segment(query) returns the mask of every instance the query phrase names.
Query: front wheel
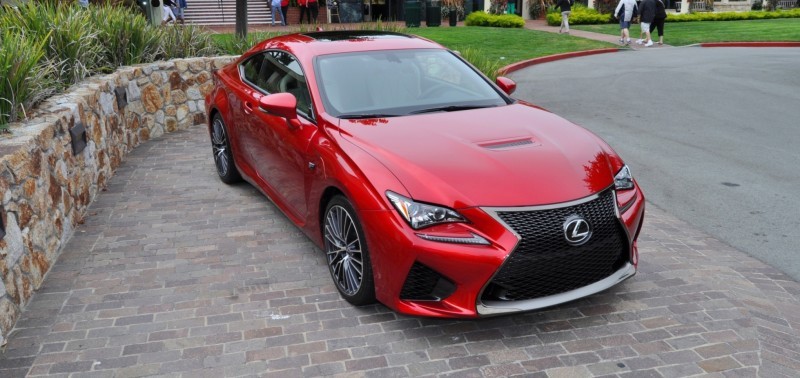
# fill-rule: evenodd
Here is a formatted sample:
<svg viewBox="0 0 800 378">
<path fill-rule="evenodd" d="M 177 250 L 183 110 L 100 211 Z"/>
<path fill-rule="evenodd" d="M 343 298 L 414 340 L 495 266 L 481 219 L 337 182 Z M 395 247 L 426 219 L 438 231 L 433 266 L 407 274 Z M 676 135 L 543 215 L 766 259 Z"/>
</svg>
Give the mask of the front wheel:
<svg viewBox="0 0 800 378">
<path fill-rule="evenodd" d="M 365 240 L 365 236 L 355 211 L 350 202 L 344 196 L 336 196 L 327 204 L 323 224 L 324 247 L 326 254 L 326 258 L 332 278 L 338 290 L 344 299 L 354 305 L 365 305 L 375 302 L 374 282 L 368 249 Z"/>
<path fill-rule="evenodd" d="M 224 183 L 231 184 L 241 181 L 241 177 L 235 165 L 226 126 L 220 114 L 218 113 L 213 116 L 210 133 L 213 155 L 217 172 L 220 178 Z"/>
</svg>

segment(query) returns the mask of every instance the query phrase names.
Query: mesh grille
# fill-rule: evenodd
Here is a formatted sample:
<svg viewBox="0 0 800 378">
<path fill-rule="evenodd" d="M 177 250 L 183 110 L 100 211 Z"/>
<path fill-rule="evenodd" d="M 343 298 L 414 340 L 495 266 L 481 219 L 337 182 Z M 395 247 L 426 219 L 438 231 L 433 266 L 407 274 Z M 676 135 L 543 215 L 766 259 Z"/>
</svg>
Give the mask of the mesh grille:
<svg viewBox="0 0 800 378">
<path fill-rule="evenodd" d="M 576 289 L 606 278 L 623 266 L 628 257 L 628 244 L 615 213 L 613 192 L 608 190 L 592 201 L 569 207 L 545 210 L 497 212 L 497 215 L 522 237 L 518 245 L 484 291 L 483 300 L 527 300 L 557 294 Z M 579 246 L 570 246 L 564 238 L 563 224 L 568 217 L 575 214 L 582 216 L 592 226 L 592 237 L 586 244 Z"/>
<path fill-rule="evenodd" d="M 403 287 L 400 295 L 400 299 L 407 300 L 439 300 L 445 298 L 451 294 L 455 287 L 452 283 L 442 277 L 439 273 L 428 267 L 422 264 L 415 262 L 410 270 Z"/>
</svg>

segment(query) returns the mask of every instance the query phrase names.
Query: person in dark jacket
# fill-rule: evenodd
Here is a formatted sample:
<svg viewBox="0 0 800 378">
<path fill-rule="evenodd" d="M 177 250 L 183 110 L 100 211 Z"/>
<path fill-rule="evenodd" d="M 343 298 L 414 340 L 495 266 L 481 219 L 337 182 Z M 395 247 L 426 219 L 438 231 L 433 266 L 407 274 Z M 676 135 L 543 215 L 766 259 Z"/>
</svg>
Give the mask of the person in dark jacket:
<svg viewBox="0 0 800 378">
<path fill-rule="evenodd" d="M 655 0 L 656 4 L 656 8 L 655 15 L 653 22 L 651 25 L 649 30 L 651 34 L 657 27 L 658 31 L 658 35 L 659 39 L 658 44 L 663 45 L 664 24 L 667 17 L 666 9 L 664 2 L 661 0 Z"/>
<path fill-rule="evenodd" d="M 565 32 L 569 35 L 569 25 L 568 18 L 571 12 L 571 5 L 573 4 L 573 0 L 558 0 L 556 7 L 560 7 L 561 11 L 562 20 L 560 30 L 559 28 L 559 33 Z"/>
<path fill-rule="evenodd" d="M 641 21 L 640 25 L 641 27 L 640 38 L 637 42 L 639 44 L 644 44 L 647 48 L 653 45 L 651 38 L 651 25 L 654 20 L 656 12 L 656 0 L 642 0 L 640 8 L 641 17 Z M 642 33 L 646 35 L 646 39 L 641 38 Z"/>
</svg>

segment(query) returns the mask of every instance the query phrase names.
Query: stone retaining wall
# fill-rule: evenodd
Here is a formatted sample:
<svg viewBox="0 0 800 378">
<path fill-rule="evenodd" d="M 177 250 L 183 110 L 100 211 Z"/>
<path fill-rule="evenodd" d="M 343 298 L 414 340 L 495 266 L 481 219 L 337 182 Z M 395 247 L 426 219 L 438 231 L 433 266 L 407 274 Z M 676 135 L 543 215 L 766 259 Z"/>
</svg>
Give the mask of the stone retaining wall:
<svg viewBox="0 0 800 378">
<path fill-rule="evenodd" d="M 34 292 L 41 287 L 44 277 L 57 258 L 63 246 L 86 215 L 87 208 L 128 153 L 141 143 L 169 132 L 205 122 L 204 97 L 212 87 L 212 71 L 231 61 L 232 57 L 183 59 L 124 68 L 110 75 L 92 78 L 72 88 L 69 93 L 53 97 L 38 107 L 32 121 L 11 125 L 11 136 L 0 134 L 0 263 L 0 345 L 4 345 L 5 339 Z M 85 129 L 85 149 L 74 155 L 71 131 L 79 130 L 82 125 Z"/>
</svg>

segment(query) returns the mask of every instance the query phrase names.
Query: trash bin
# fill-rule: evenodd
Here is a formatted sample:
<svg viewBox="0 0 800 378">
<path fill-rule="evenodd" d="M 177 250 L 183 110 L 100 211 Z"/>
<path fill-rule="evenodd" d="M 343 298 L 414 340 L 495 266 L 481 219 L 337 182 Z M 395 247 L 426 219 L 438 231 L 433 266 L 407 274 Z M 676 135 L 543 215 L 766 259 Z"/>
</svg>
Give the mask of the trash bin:
<svg viewBox="0 0 800 378">
<path fill-rule="evenodd" d="M 405 0 L 404 5 L 404 9 L 405 23 L 406 27 L 419 27 L 421 22 L 421 8 L 419 0 Z"/>
<path fill-rule="evenodd" d="M 426 11 L 426 25 L 429 27 L 437 27 L 441 25 L 441 17 L 442 19 L 441 10 L 441 2 L 437 0 L 433 0 L 428 3 Z"/>
</svg>

